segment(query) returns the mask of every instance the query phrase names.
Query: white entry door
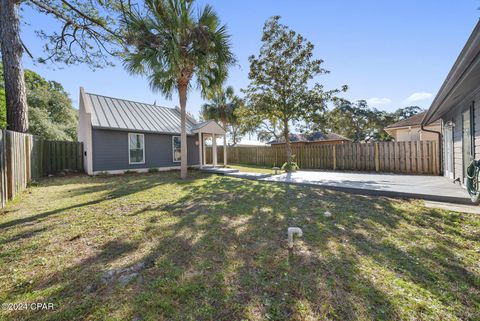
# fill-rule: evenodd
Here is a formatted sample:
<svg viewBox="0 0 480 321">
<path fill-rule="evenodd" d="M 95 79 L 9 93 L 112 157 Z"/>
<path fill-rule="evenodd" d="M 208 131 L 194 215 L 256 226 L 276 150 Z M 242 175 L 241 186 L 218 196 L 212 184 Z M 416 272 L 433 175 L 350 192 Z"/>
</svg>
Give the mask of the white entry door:
<svg viewBox="0 0 480 321">
<path fill-rule="evenodd" d="M 447 126 L 443 128 L 445 128 L 444 135 L 444 170 L 445 176 L 454 179 L 453 170 L 453 127 L 451 126 Z"/>
</svg>

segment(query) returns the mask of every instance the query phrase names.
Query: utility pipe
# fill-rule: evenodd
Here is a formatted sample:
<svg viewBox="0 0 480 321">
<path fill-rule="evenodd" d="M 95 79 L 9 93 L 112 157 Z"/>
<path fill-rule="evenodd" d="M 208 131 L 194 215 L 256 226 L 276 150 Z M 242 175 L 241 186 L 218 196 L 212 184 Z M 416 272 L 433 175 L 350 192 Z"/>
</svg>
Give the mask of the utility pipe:
<svg viewBox="0 0 480 321">
<path fill-rule="evenodd" d="M 440 172 L 440 176 L 443 176 L 443 168 L 444 168 L 442 160 L 443 160 L 443 143 L 442 134 L 441 132 L 428 129 L 424 128 L 424 122 L 426 114 L 425 114 L 420 124 L 421 130 L 421 131 L 430 132 L 436 134 L 437 134 L 439 147 L 438 149 L 439 151 L 439 159 L 440 169 L 439 167 Z M 443 119 L 442 121 L 442 128 L 443 126 Z"/>
<path fill-rule="evenodd" d="M 302 230 L 298 227 L 289 227 L 288 230 L 287 235 L 288 233 L 288 245 L 289 249 L 293 249 L 293 244 L 294 246 L 293 239 L 293 235 L 297 233 L 298 237 L 302 237 L 303 235 L 303 234 Z"/>
</svg>

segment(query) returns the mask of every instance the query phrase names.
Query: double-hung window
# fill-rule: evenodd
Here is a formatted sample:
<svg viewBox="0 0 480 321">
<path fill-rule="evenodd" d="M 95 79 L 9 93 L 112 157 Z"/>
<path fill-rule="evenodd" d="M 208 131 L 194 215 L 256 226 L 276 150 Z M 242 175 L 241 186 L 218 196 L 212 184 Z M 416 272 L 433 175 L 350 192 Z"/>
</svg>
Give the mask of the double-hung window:
<svg viewBox="0 0 480 321">
<path fill-rule="evenodd" d="M 129 148 L 129 164 L 144 164 L 145 162 L 145 157 L 144 138 L 144 134 L 130 133 L 128 134 Z"/>
<path fill-rule="evenodd" d="M 173 136 L 172 139 L 173 158 L 173 162 L 181 162 L 181 137 L 179 136 Z"/>
</svg>

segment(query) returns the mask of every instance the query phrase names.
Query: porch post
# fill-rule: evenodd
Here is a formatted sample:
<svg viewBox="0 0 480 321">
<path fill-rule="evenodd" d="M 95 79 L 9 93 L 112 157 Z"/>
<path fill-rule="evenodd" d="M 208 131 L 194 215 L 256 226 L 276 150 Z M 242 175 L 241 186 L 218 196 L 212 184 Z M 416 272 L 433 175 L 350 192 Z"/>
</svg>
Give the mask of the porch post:
<svg viewBox="0 0 480 321">
<path fill-rule="evenodd" d="M 199 165 L 200 169 L 203 168 L 203 161 L 202 156 L 203 144 L 202 134 L 200 131 L 198 134 L 198 139 L 199 157 Z"/>
<path fill-rule="evenodd" d="M 223 153 L 224 165 L 226 168 L 227 164 L 227 143 L 226 134 L 224 134 L 223 137 Z"/>
<path fill-rule="evenodd" d="M 207 136 L 202 134 L 202 141 L 201 139 L 202 149 L 203 156 L 202 158 L 204 165 L 207 165 L 206 159 L 206 155 L 205 140 L 205 136 Z"/>
<path fill-rule="evenodd" d="M 212 153 L 213 167 L 216 167 L 217 165 L 217 147 L 216 140 L 216 136 L 213 132 L 212 137 Z"/>
</svg>

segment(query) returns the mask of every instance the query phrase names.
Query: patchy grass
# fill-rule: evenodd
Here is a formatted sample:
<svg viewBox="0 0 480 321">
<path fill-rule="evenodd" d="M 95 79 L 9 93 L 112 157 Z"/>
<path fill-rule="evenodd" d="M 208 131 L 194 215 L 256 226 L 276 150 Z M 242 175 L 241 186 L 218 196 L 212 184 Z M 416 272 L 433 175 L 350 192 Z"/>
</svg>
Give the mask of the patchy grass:
<svg viewBox="0 0 480 321">
<path fill-rule="evenodd" d="M 273 167 L 269 167 L 254 165 L 250 165 L 228 164 L 227 167 L 230 168 L 237 169 L 240 171 L 245 172 L 262 173 L 269 174 L 273 174 L 276 172 L 271 168 Z M 281 173 L 280 169 L 278 172 Z"/>
<path fill-rule="evenodd" d="M 100 319 L 139 320 L 480 320 L 480 216 L 425 208 L 422 202 L 353 195 L 319 189 L 249 181 L 194 172 L 189 180 L 180 181 L 177 173 L 136 174 L 112 177 L 71 177 L 46 179 L 14 201 L 0 217 L 0 303 L 42 302 L 55 304 L 53 311 L 0 311 L 2 318 L 7 320 L 96 320 Z M 297 240 L 293 254 L 286 249 L 286 231 L 288 226 L 300 226 L 305 236 Z M 328 209 L 333 217 L 322 215 Z"/>
</svg>

